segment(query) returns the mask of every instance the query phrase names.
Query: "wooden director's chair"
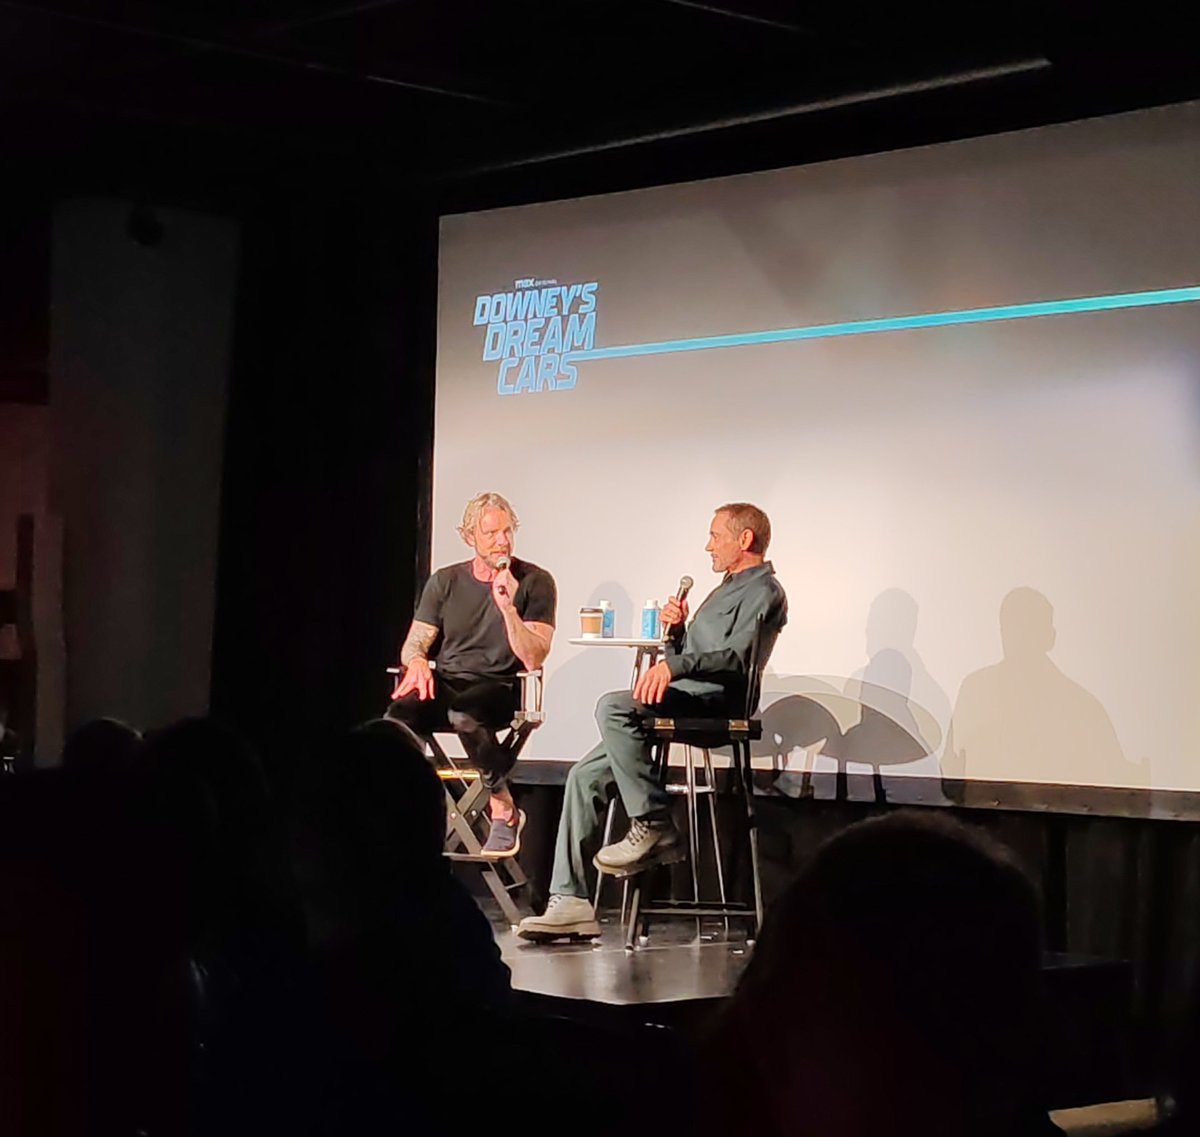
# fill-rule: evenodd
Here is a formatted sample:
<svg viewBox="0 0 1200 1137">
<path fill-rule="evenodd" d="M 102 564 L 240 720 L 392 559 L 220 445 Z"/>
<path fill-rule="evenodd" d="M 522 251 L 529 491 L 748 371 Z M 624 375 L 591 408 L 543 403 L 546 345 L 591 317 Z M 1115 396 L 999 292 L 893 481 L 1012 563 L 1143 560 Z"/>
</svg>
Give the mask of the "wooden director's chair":
<svg viewBox="0 0 1200 1137">
<path fill-rule="evenodd" d="M 468 765 L 466 759 L 457 759 L 447 754 L 435 735 L 428 740 L 429 751 L 446 796 L 447 823 L 444 855 L 452 861 L 476 864 L 485 883 L 509 924 L 516 926 L 523 916 L 513 896 L 527 885 L 528 879 L 515 857 L 492 859 L 482 855 L 481 829 L 489 825 L 486 810 L 489 794 L 480 771 Z M 517 673 L 521 685 L 520 704 L 506 733 L 498 741 L 517 758 L 533 731 L 544 722 L 543 699 L 543 671 L 539 668 Z M 395 680 L 403 670 L 393 666 L 386 671 Z"/>
</svg>

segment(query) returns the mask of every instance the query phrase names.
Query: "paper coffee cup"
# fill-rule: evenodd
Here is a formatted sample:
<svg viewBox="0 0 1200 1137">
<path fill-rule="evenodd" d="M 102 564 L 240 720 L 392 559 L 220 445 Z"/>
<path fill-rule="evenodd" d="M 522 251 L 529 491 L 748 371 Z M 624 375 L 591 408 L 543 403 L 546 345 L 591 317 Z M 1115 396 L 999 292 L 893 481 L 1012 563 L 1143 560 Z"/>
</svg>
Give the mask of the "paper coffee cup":
<svg viewBox="0 0 1200 1137">
<path fill-rule="evenodd" d="M 603 610 L 597 607 L 581 607 L 580 614 L 581 637 L 586 638 L 601 638 L 603 630 Z"/>
</svg>

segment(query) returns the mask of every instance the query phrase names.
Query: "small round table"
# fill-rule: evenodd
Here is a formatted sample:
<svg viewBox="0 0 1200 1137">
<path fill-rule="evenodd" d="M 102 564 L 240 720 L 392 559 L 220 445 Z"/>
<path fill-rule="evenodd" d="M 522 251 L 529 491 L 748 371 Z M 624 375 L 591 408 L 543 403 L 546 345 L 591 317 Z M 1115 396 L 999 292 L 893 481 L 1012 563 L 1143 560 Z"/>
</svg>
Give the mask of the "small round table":
<svg viewBox="0 0 1200 1137">
<path fill-rule="evenodd" d="M 665 645 L 664 640 L 636 637 L 604 637 L 580 636 L 569 639 L 569 644 L 590 647 L 600 646 L 636 649 L 631 678 L 631 689 L 636 686 L 638 680 L 645 669 L 657 662 L 657 657 L 664 651 Z"/>
</svg>

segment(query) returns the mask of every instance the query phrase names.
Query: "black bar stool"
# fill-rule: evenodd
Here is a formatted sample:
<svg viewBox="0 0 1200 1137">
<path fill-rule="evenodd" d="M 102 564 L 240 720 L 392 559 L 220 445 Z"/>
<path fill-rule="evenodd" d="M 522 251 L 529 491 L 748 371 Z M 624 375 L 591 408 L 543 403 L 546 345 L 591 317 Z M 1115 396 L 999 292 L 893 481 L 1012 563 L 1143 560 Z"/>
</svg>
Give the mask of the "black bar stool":
<svg viewBox="0 0 1200 1137">
<path fill-rule="evenodd" d="M 763 663 L 763 627 L 761 616 L 756 625 L 748 662 L 746 698 L 742 718 L 683 718 L 653 717 L 648 720 L 653 768 L 666 792 L 686 797 L 692 892 L 691 899 L 660 899 L 649 894 L 648 886 L 653 870 L 625 878 L 621 912 L 627 950 L 633 950 L 648 937 L 649 916 L 686 916 L 696 920 L 698 932 L 704 917 L 722 918 L 727 929 L 732 918 L 749 921 L 751 942 L 757 935 L 763 916 L 757 828 L 754 806 L 751 744 L 762 737 L 762 721 L 756 717 L 760 695 Z M 741 794 L 746 812 L 746 834 L 751 870 L 753 897 L 746 901 L 730 900 L 727 895 L 716 807 L 718 792 L 711 751 L 725 746 L 732 750 L 732 788 Z M 707 801 L 718 887 L 717 900 L 701 900 L 699 874 L 702 833 L 700 799 Z M 671 746 L 678 743 L 686 747 L 683 785 L 669 781 Z M 611 841 L 616 798 L 609 805 L 603 843 Z M 598 910 L 604 874 L 597 883 L 595 906 Z M 695 751 L 702 755 L 699 767 L 695 760 Z"/>
</svg>

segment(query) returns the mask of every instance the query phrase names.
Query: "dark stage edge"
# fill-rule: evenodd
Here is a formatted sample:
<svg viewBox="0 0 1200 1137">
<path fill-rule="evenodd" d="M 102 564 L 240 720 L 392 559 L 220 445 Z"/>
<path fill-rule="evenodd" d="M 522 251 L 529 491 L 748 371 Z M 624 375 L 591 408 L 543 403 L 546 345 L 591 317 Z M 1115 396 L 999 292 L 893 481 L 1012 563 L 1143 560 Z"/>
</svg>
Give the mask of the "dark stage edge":
<svg viewBox="0 0 1200 1137">
<path fill-rule="evenodd" d="M 520 1005 L 529 1010 L 611 1029 L 669 1028 L 693 1039 L 700 1037 L 719 1012 L 748 963 L 753 949 L 735 923 L 726 936 L 721 921 L 706 921 L 699 939 L 694 921 L 664 918 L 652 926 L 649 943 L 627 953 L 617 912 L 601 914 L 602 937 L 594 943 L 538 945 L 523 941 L 493 912 L 493 926 Z M 1132 1072 L 1133 1022 L 1133 970 L 1129 963 L 1086 956 L 1048 953 L 1042 963 L 1047 1004 L 1046 1041 L 1048 1108 L 1059 1109 L 1142 1095 L 1143 1088 Z M 978 1009 L 985 1010 L 989 1001 L 985 983 L 981 978 Z"/>
<path fill-rule="evenodd" d="M 1028 812 L 1051 815 L 1077 815 L 1179 821 L 1200 821 L 1200 792 L 1038 783 L 945 780 L 941 778 L 883 773 L 878 787 L 871 774 L 855 773 L 837 775 L 828 770 L 807 775 L 795 770 L 781 771 L 755 764 L 753 775 L 755 794 L 812 803 L 838 800 L 882 805 Z M 511 780 L 516 784 L 532 786 L 561 786 L 575 762 L 562 759 L 523 758 L 515 766 Z M 723 751 L 717 751 L 716 781 L 722 792 L 728 792 L 728 760 Z"/>
</svg>

